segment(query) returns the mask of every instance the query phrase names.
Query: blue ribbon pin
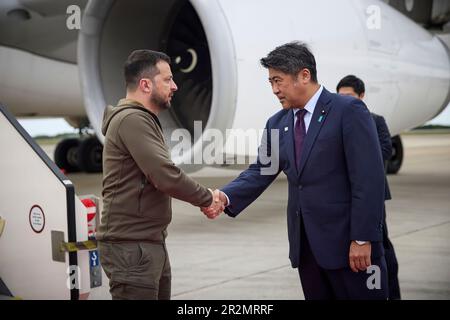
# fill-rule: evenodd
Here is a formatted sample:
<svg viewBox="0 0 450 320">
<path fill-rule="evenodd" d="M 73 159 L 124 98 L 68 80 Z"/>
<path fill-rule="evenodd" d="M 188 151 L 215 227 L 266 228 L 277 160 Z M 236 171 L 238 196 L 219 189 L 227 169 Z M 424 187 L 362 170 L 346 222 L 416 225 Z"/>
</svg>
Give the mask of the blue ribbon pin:
<svg viewBox="0 0 450 320">
<path fill-rule="evenodd" d="M 321 123 L 324 118 L 326 114 L 325 110 L 323 110 L 321 111 L 322 115 L 318 118 L 318 122 Z"/>
</svg>

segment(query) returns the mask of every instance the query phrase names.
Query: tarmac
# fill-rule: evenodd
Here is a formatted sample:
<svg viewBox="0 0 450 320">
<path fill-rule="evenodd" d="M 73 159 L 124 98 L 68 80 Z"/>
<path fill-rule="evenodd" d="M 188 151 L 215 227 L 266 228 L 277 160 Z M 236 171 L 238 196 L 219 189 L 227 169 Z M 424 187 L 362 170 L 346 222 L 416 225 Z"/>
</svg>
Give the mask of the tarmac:
<svg viewBox="0 0 450 320">
<path fill-rule="evenodd" d="M 178 200 L 173 199 L 173 218 L 168 230 L 167 244 L 172 268 L 172 299 L 239 300 L 243 299 L 256 300 L 304 300 L 297 270 L 291 268 L 288 256 L 288 246 L 286 221 L 287 181 L 282 175 L 250 206 L 235 219 L 222 214 L 217 220 L 208 220 L 197 208 Z M 407 134 L 402 136 L 405 156 L 402 168 L 398 174 L 388 176 L 393 199 L 386 203 L 389 234 L 395 248 L 399 264 L 399 279 L 403 299 L 450 299 L 450 134 Z M 221 187 L 238 175 L 240 171 L 232 170 L 207 168 L 190 175 L 200 183 L 211 188 Z M 76 193 L 80 195 L 90 194 L 101 195 L 101 174 L 69 174 L 75 186 Z M 103 286 L 91 292 L 90 299 L 110 299 L 108 280 L 103 274 Z M 47 146 L 43 148 L 51 155 L 52 147 Z"/>
</svg>

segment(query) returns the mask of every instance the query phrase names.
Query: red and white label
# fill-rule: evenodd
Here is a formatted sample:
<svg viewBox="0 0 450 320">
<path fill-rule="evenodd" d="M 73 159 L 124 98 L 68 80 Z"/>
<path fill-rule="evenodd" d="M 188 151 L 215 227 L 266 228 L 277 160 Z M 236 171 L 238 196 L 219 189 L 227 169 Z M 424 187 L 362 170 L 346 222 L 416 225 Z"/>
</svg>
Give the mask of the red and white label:
<svg viewBox="0 0 450 320">
<path fill-rule="evenodd" d="M 88 231 L 88 237 L 92 237 L 95 236 L 95 231 L 96 233 L 95 227 L 95 223 L 96 207 L 95 203 L 92 199 L 86 198 L 87 199 L 82 199 L 81 202 L 83 203 L 87 210 Z"/>
</svg>

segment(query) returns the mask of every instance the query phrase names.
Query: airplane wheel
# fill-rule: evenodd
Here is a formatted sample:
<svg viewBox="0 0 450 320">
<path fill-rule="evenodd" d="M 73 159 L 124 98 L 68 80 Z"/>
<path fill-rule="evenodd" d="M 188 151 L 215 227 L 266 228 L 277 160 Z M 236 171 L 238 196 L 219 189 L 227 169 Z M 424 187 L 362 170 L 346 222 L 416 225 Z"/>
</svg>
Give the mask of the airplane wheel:
<svg viewBox="0 0 450 320">
<path fill-rule="evenodd" d="M 65 139 L 58 143 L 55 150 L 54 155 L 54 159 L 56 164 L 59 168 L 64 170 L 69 173 L 72 172 L 79 172 L 78 161 L 78 150 L 80 142 L 78 138 L 71 138 L 69 139 Z"/>
<path fill-rule="evenodd" d="M 103 146 L 96 137 L 92 136 L 81 141 L 78 151 L 78 165 L 81 170 L 87 172 L 91 173 L 95 173 L 102 172 L 102 158 Z"/>
<path fill-rule="evenodd" d="M 387 169 L 387 173 L 390 174 L 397 174 L 401 167 L 403 159 L 403 148 L 401 139 L 399 135 L 395 135 L 397 136 L 392 137 L 392 154 L 391 158 L 388 162 Z"/>
</svg>

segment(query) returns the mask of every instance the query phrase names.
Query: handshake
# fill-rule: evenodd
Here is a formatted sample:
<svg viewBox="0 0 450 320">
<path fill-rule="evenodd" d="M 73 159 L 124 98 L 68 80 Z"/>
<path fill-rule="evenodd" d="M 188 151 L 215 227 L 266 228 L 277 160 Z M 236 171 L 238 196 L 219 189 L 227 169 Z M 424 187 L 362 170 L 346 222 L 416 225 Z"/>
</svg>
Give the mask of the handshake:
<svg viewBox="0 0 450 320">
<path fill-rule="evenodd" d="M 210 219 L 214 219 L 220 215 L 228 204 L 228 201 L 226 196 L 223 192 L 218 189 L 217 189 L 213 191 L 209 189 L 212 194 L 213 198 L 212 204 L 208 207 L 201 207 L 201 211 Z"/>
</svg>

